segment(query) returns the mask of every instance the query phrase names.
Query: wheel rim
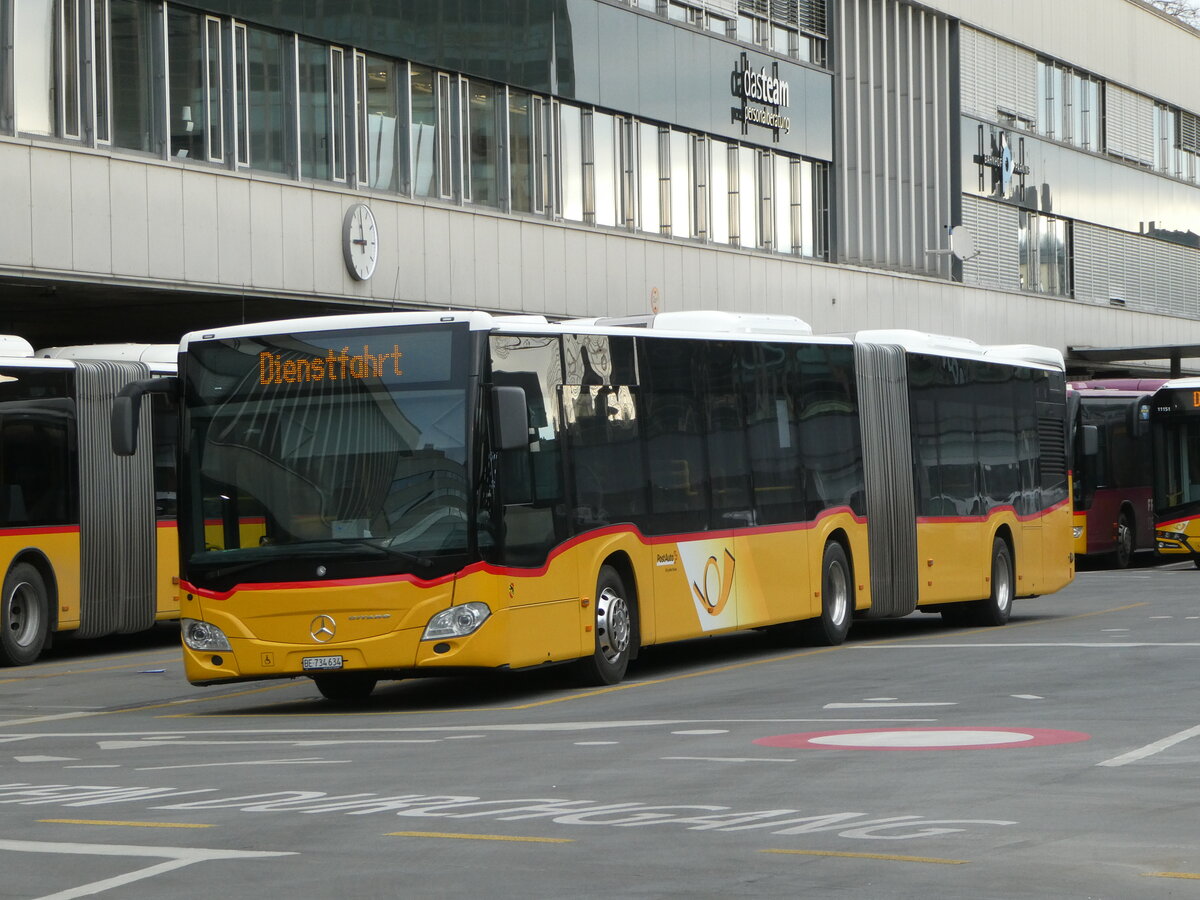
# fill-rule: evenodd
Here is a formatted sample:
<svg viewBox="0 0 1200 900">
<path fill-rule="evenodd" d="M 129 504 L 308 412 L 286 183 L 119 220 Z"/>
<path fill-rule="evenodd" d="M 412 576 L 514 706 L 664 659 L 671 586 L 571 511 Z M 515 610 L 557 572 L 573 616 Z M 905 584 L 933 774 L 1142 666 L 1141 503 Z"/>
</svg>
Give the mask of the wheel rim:
<svg viewBox="0 0 1200 900">
<path fill-rule="evenodd" d="M 828 611 L 830 622 L 836 626 L 840 626 L 848 615 L 849 603 L 849 596 L 847 579 L 845 570 L 840 563 L 834 562 L 829 569 L 825 593 L 828 604 Z"/>
<path fill-rule="evenodd" d="M 1126 519 L 1123 518 L 1118 521 L 1117 540 L 1117 549 L 1119 557 L 1123 561 L 1128 560 L 1132 553 L 1133 532 Z"/>
<path fill-rule="evenodd" d="M 1012 599 L 1012 587 L 1011 576 L 1007 558 L 1004 554 L 998 554 L 993 567 L 993 580 L 996 608 L 1000 611 L 1006 611 L 1010 606 Z"/>
<path fill-rule="evenodd" d="M 597 646 L 604 659 L 611 664 L 617 663 L 629 646 L 631 630 L 631 620 L 627 602 L 611 587 L 605 587 L 601 592 L 598 600 L 597 617 Z"/>
<path fill-rule="evenodd" d="M 31 645 L 41 630 L 41 610 L 36 589 L 26 581 L 14 586 L 8 597 L 5 627 L 9 631 L 12 638 L 18 646 L 27 647 Z"/>
</svg>

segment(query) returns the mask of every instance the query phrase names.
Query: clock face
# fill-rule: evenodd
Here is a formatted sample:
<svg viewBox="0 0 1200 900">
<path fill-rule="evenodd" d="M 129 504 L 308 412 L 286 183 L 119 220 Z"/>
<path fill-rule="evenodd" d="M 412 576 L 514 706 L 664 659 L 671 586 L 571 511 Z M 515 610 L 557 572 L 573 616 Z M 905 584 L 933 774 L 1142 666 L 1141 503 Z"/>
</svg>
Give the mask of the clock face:
<svg viewBox="0 0 1200 900">
<path fill-rule="evenodd" d="M 375 219 L 369 207 L 360 203 L 354 205 L 348 210 L 344 220 L 343 235 L 343 248 L 346 265 L 351 275 L 358 280 L 368 280 L 373 273 L 377 262 L 379 245 Z"/>
</svg>

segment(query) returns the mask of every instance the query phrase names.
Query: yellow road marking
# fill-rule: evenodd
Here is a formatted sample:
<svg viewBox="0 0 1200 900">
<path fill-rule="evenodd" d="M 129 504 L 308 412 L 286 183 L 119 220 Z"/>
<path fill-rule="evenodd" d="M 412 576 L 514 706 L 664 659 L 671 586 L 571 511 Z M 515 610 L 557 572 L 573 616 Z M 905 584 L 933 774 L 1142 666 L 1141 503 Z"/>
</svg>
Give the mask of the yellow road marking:
<svg viewBox="0 0 1200 900">
<path fill-rule="evenodd" d="M 513 842 L 550 843 L 573 843 L 575 839 L 536 837 L 521 837 L 501 835 L 469 834 L 413 831 L 386 833 L 386 836 L 398 836 L 455 839 Z"/>
<path fill-rule="evenodd" d="M 969 860 L 962 860 L 868 853 L 781 849 L 765 849 L 760 851 L 764 853 L 802 855 L 812 856 L 867 859 L 948 865 L 969 864 Z"/>
<path fill-rule="evenodd" d="M 132 827 L 161 828 L 208 828 L 217 826 L 206 824 L 126 821 L 109 820 L 62 819 L 40 819 L 41 823 L 107 826 Z"/>
<path fill-rule="evenodd" d="M 857 644 L 818 648 L 766 658 L 760 658 L 672 676 L 642 681 L 631 681 L 603 688 L 520 704 L 490 707 L 465 707 L 438 709 L 404 710 L 386 710 L 371 712 L 339 713 L 347 717 L 412 716 L 420 715 L 459 714 L 469 712 L 519 711 L 594 697 L 612 693 L 730 672 L 751 667 L 791 661 L 810 656 L 875 645 L 962 637 L 964 635 L 994 633 L 994 628 L 985 627 L 963 631 L 943 632 L 868 641 Z M 1144 601 L 1115 608 L 1093 611 L 1049 620 L 1037 619 L 1030 622 L 1014 623 L 1005 627 L 1014 628 L 1041 625 L 1123 611 L 1147 605 Z M 180 713 L 166 718 L 243 718 L 249 713 L 224 713 L 204 714 Z M 272 713 L 272 718 L 312 716 L 314 712 Z"/>
<path fill-rule="evenodd" d="M 1183 879 L 1200 880 L 1200 873 L 1166 872 L 1154 872 L 1152 873 L 1141 873 L 1145 877 L 1151 877 L 1170 878 Z"/>
</svg>

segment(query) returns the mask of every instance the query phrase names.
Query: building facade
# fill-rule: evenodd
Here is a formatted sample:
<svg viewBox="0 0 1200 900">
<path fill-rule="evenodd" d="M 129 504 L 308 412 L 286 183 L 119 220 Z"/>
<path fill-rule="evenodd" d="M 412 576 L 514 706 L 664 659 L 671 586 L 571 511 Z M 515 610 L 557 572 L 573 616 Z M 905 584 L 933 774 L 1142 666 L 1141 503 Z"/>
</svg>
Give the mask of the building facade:
<svg viewBox="0 0 1200 900">
<path fill-rule="evenodd" d="M 799 315 L 821 332 L 903 326 L 996 342 L 1040 342 L 1056 346 L 1200 343 L 1200 34 L 1137 0 L 1011 0 L 991 5 L 963 0 L 388 0 L 194 0 L 0 0 L 0 326 L 43 345 L 102 340 L 172 340 L 185 330 L 246 320 L 367 308 L 467 307 L 558 316 L 607 316 L 702 307 Z"/>
</svg>

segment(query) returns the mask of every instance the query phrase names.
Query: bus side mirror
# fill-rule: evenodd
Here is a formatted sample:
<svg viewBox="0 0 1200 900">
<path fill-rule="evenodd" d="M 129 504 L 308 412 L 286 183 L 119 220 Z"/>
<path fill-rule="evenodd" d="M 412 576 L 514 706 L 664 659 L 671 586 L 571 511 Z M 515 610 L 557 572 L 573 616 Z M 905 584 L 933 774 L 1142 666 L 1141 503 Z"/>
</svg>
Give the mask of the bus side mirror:
<svg viewBox="0 0 1200 900">
<path fill-rule="evenodd" d="M 492 408 L 497 450 L 510 450 L 527 448 L 529 444 L 528 410 L 525 393 L 522 387 L 498 385 L 492 387 Z"/>
<path fill-rule="evenodd" d="M 1084 425 L 1082 428 L 1082 451 L 1085 456 L 1094 456 L 1098 454 L 1099 448 L 1098 427 L 1094 425 Z"/>
<path fill-rule="evenodd" d="M 174 377 L 160 377 L 152 379 L 132 382 L 123 387 L 113 401 L 110 421 L 112 450 L 117 456 L 133 456 L 136 452 L 142 397 L 148 393 L 172 393 L 178 380 Z"/>
</svg>

